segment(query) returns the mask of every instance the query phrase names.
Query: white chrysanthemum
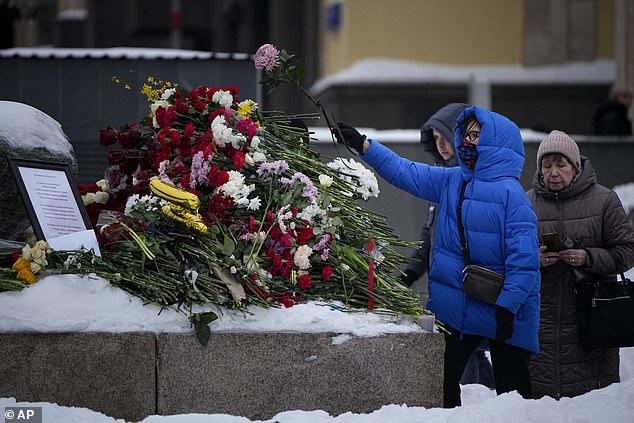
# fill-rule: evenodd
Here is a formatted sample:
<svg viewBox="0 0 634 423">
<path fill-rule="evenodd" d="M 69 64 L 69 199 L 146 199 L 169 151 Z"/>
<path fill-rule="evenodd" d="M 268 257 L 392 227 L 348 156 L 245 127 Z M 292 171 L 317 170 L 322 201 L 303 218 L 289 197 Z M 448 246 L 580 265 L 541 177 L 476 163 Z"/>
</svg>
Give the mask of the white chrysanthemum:
<svg viewBox="0 0 634 423">
<path fill-rule="evenodd" d="M 171 89 L 166 89 L 161 96 L 161 100 L 167 101 L 176 91 L 176 89 L 174 88 L 169 88 Z"/>
<path fill-rule="evenodd" d="M 214 190 L 214 194 L 222 190 L 226 195 L 231 197 L 237 205 L 247 207 L 250 203 L 248 196 L 255 188 L 255 184 L 245 185 L 244 180 L 244 176 L 240 172 L 231 170 L 229 172 L 229 180 L 224 184 Z"/>
<path fill-rule="evenodd" d="M 259 146 L 260 140 L 258 136 L 257 135 L 253 137 L 252 138 L 250 144 L 251 148 L 255 150 L 257 150 Z"/>
<path fill-rule="evenodd" d="M 322 222 L 326 217 L 326 212 L 320 208 L 317 204 L 312 203 L 306 207 L 299 213 L 297 214 L 297 218 L 308 221 L 312 225 L 314 221 Z"/>
<path fill-rule="evenodd" d="M 222 90 L 218 90 L 220 91 L 216 91 L 212 97 L 212 101 L 213 101 L 219 104 L 220 106 L 225 107 L 230 107 L 233 103 L 233 97 L 230 92 Z"/>
<path fill-rule="evenodd" d="M 245 163 L 246 163 L 251 166 L 255 165 L 257 163 L 262 163 L 267 161 L 267 158 L 265 154 L 260 152 L 251 151 L 245 155 Z"/>
<path fill-rule="evenodd" d="M 124 212 L 125 215 L 130 215 L 133 211 L 137 210 L 143 212 L 149 212 L 156 211 L 160 210 L 163 206 L 169 204 L 168 202 L 158 197 L 150 195 L 140 196 L 137 194 L 133 194 L 128 198 Z"/>
<path fill-rule="evenodd" d="M 239 150 L 246 141 L 246 137 L 241 134 L 234 134 L 233 130 L 229 127 L 227 127 L 226 122 L 224 116 L 216 116 L 213 121 L 211 125 L 214 140 L 215 140 L 217 145 L 221 147 L 225 146 L 227 144 L 231 144 L 235 149 Z"/>
<path fill-rule="evenodd" d="M 284 234 L 288 231 L 288 227 L 286 225 L 286 221 L 290 220 L 293 216 L 291 211 L 286 211 L 290 209 L 290 205 L 288 204 L 280 208 L 277 214 L 277 222 L 281 232 Z"/>
<path fill-rule="evenodd" d="M 366 200 L 371 196 L 378 197 L 379 193 L 378 182 L 373 172 L 372 172 L 359 163 L 352 159 L 346 160 L 347 159 L 338 158 L 332 162 L 328 163 L 328 167 L 338 172 L 341 179 L 349 183 L 357 193 L 361 194 L 364 200 Z"/>
<path fill-rule="evenodd" d="M 256 211 L 260 209 L 261 205 L 261 199 L 258 197 L 254 197 L 256 198 L 250 199 L 247 209 L 250 210 Z"/>
<path fill-rule="evenodd" d="M 312 248 L 307 245 L 300 245 L 296 251 L 293 258 L 295 265 L 297 265 L 299 269 L 304 270 L 308 269 L 311 267 L 309 259 L 312 252 Z"/>
</svg>

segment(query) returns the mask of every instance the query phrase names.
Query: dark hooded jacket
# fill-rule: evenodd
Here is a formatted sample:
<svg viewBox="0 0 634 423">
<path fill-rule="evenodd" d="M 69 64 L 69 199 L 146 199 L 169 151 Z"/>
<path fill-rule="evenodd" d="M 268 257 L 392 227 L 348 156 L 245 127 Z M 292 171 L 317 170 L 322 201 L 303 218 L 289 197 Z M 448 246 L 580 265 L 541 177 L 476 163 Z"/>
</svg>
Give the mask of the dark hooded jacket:
<svg viewBox="0 0 634 423">
<path fill-rule="evenodd" d="M 530 362 L 533 396 L 537 398 L 547 395 L 555 398 L 576 396 L 619 381 L 619 358 L 618 349 L 601 349 L 589 352 L 585 351 L 579 342 L 574 287 L 580 281 L 627 271 L 634 263 L 634 231 L 616 194 L 607 188 L 597 184 L 596 175 L 588 159 L 582 156 L 582 171 L 572 185 L 556 194 L 546 189 L 538 171 L 535 176 L 532 189 L 528 194 L 539 220 L 539 234 L 558 232 L 564 248 L 585 249 L 591 258 L 586 266 L 574 267 L 560 261 L 550 266 L 542 268 L 540 328 L 539 332 L 540 354 Z"/>
<path fill-rule="evenodd" d="M 514 313 L 513 334 L 505 343 L 538 353 L 539 298 L 540 282 L 537 234 L 537 220 L 525 192 L 519 182 L 525 155 L 519 128 L 505 116 L 477 107 L 469 107 L 459 117 L 454 142 L 455 147 L 461 144 L 464 130 L 460 123 L 474 116 L 482 126 L 477 149 L 479 156 L 473 172 L 459 159 L 460 167 L 444 168 L 413 162 L 399 156 L 379 143 L 372 141 L 366 154 L 360 156 L 388 182 L 416 196 L 438 204 L 437 226 L 429 275 L 429 287 L 430 297 L 427 306 L 439 320 L 460 332 L 494 339 L 497 327 L 495 318 L 496 306 L 504 307 Z M 462 212 L 466 236 L 471 252 L 471 262 L 504 274 L 504 286 L 494 306 L 472 299 L 464 291 L 462 273 L 464 263 L 457 222 L 457 210 L 462 184 L 467 181 Z"/>
<path fill-rule="evenodd" d="M 451 103 L 441 108 L 428 119 L 421 127 L 421 143 L 424 150 L 430 154 L 433 158 L 434 165 L 445 167 L 454 167 L 458 165 L 458 161 L 455 154 L 446 162 L 438 152 L 435 139 L 433 135 L 434 128 L 451 143 L 453 140 L 453 134 L 457 118 L 468 105 L 461 103 Z M 435 232 L 435 224 L 437 209 L 437 204 L 430 202 L 425 202 L 426 217 L 421 228 L 419 239 L 423 242 L 419 248 L 412 254 L 411 259 L 404 270 L 411 270 L 416 276 L 417 280 L 427 273 L 429 265 L 430 253 Z"/>
</svg>

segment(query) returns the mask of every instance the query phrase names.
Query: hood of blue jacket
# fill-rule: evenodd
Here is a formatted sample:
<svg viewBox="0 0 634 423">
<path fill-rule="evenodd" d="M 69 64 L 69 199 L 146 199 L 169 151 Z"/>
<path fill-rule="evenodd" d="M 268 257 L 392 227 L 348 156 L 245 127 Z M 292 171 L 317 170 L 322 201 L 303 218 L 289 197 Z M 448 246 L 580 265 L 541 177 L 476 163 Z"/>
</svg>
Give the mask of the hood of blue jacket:
<svg viewBox="0 0 634 423">
<path fill-rule="evenodd" d="M 524 147 L 519 128 L 514 122 L 502 115 L 476 106 L 472 106 L 464 110 L 458 117 L 454 140 L 454 145 L 456 149 L 462 142 L 464 134 L 466 121 L 473 116 L 477 119 L 481 127 L 480 139 L 477 145 L 478 158 L 473 172 L 467 168 L 463 161 L 458 158 L 465 180 L 469 180 L 474 177 L 481 180 L 494 180 L 509 177 L 520 179 L 525 157 Z"/>
</svg>

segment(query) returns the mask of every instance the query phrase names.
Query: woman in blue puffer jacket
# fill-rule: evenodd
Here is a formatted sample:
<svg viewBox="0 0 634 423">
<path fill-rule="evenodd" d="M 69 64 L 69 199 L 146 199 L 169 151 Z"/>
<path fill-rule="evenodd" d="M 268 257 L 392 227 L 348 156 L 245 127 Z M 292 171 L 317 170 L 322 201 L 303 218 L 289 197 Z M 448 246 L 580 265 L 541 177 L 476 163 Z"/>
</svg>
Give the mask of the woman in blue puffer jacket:
<svg viewBox="0 0 634 423">
<path fill-rule="evenodd" d="M 485 337 L 489 339 L 497 394 L 516 390 L 525 398 L 532 397 L 528 366 L 530 355 L 538 353 L 538 335 L 540 296 L 539 254 L 536 216 L 519 180 L 525 156 L 520 132 L 515 123 L 502 115 L 477 107 L 469 107 L 459 116 L 454 141 L 460 167 L 450 168 L 435 167 L 402 158 L 376 141 L 370 140 L 349 125 L 339 123 L 338 141 L 357 149 L 360 157 L 376 170 L 386 181 L 416 196 L 439 204 L 437 226 L 429 275 L 429 301 L 427 306 L 452 332 L 445 335 L 444 407 L 461 405 L 459 381 L 469 357 Z M 494 305 L 486 304 L 468 296 L 463 289 L 464 260 L 458 227 L 457 212 L 462 185 L 466 183 L 462 208 L 462 219 L 472 264 L 483 266 L 504 275 L 504 286 Z"/>
</svg>

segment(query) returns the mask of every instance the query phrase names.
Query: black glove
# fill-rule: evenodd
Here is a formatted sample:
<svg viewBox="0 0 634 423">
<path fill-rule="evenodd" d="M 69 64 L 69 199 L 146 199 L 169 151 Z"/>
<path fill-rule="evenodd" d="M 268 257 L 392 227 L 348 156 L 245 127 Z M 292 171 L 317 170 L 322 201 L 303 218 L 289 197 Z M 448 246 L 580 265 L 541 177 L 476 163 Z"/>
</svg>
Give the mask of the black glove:
<svg viewBox="0 0 634 423">
<path fill-rule="evenodd" d="M 334 128 L 332 131 L 336 138 L 338 143 L 346 145 L 351 147 L 358 151 L 358 152 L 363 153 L 363 146 L 366 136 L 361 134 L 353 127 L 343 122 L 336 122 L 341 134 Z"/>
<path fill-rule="evenodd" d="M 417 279 L 418 279 L 418 277 L 415 272 L 409 269 L 405 270 L 404 269 L 404 274 L 399 275 L 399 280 L 405 285 L 410 288 Z"/>
<path fill-rule="evenodd" d="M 513 325 L 515 316 L 512 312 L 505 308 L 500 306 L 497 306 L 495 314 L 496 324 L 496 333 L 495 337 L 496 341 L 504 342 L 512 336 L 513 332 Z"/>
</svg>

